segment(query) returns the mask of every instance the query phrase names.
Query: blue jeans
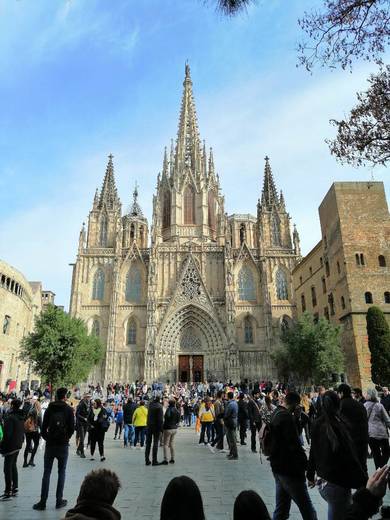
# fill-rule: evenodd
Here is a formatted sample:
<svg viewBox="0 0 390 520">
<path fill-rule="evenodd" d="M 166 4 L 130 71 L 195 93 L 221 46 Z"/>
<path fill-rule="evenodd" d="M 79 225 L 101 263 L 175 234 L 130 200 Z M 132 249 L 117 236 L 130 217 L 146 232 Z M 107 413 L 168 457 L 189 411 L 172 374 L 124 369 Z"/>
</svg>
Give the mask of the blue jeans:
<svg viewBox="0 0 390 520">
<path fill-rule="evenodd" d="M 66 468 L 68 457 L 69 445 L 49 446 L 46 444 L 44 456 L 44 471 L 42 480 L 41 495 L 41 502 L 46 503 L 48 495 L 50 482 L 50 478 L 54 460 L 56 458 L 58 462 L 58 477 L 56 493 L 56 501 L 58 502 L 62 500 L 63 496 L 63 491 L 65 482 Z"/>
<path fill-rule="evenodd" d="M 351 489 L 347 489 L 335 484 L 329 483 L 329 482 L 324 485 L 319 484 L 319 492 L 321 496 L 328 504 L 328 520 L 344 520 L 348 508 L 352 502 L 351 493 Z"/>
<path fill-rule="evenodd" d="M 303 520 L 317 520 L 317 515 L 310 498 L 304 477 L 293 477 L 274 473 L 276 488 L 276 505 L 272 520 L 284 520 L 288 519 L 291 505 L 291 499 L 295 502 L 299 509 Z"/>
<path fill-rule="evenodd" d="M 210 422 L 202 422 L 201 425 L 201 431 L 199 440 L 199 444 L 206 443 L 205 438 L 205 434 L 207 437 L 207 442 L 210 443 L 212 439 L 211 440 L 211 436 L 212 430 L 211 431 L 212 423 Z"/>
<path fill-rule="evenodd" d="M 131 447 L 134 442 L 134 438 L 135 430 L 133 425 L 131 424 L 124 424 L 124 438 L 123 436 L 124 442 L 124 446 L 127 446 L 128 442 Z"/>
<path fill-rule="evenodd" d="M 140 440 L 140 444 L 142 448 L 144 445 L 146 429 L 146 427 L 142 426 L 140 427 L 136 426 L 135 429 L 135 436 L 134 445 L 135 447 L 137 445 L 139 440 Z"/>
</svg>

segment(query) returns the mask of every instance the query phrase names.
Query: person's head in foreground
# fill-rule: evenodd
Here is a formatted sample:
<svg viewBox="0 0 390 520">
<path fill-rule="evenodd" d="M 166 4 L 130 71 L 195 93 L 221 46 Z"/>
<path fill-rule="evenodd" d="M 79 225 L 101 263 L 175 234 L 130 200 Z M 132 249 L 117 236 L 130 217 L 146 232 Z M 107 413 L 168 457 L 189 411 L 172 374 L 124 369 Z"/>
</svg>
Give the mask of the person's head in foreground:
<svg viewBox="0 0 390 520">
<path fill-rule="evenodd" d="M 205 516 L 203 507 L 203 503 L 200 491 L 196 483 L 190 478 L 186 476 L 172 478 L 165 491 L 161 505 L 160 520 L 188 520 L 205 520 Z"/>
<path fill-rule="evenodd" d="M 89 472 L 85 477 L 81 485 L 76 506 L 68 511 L 65 516 L 65 520 L 81 520 L 86 518 L 110 520 L 120 520 L 121 516 L 119 512 L 112 506 L 121 486 L 119 479 L 115 472 L 105 469 L 100 469 Z"/>
<path fill-rule="evenodd" d="M 245 490 L 240 493 L 237 497 L 234 504 L 233 516 L 233 520 L 270 520 L 270 516 L 268 512 L 267 508 L 262 499 L 255 491 L 251 490 Z"/>
</svg>

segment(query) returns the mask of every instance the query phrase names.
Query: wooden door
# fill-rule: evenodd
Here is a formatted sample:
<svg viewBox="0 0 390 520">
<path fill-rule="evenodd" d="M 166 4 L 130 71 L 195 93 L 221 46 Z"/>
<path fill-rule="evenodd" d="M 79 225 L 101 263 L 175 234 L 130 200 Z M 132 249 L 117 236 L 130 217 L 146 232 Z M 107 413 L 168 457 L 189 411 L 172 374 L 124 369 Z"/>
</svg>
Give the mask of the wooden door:
<svg viewBox="0 0 390 520">
<path fill-rule="evenodd" d="M 193 381 L 196 382 L 201 382 L 204 380 L 203 375 L 204 368 L 203 365 L 203 356 L 201 355 L 194 355 L 192 360 L 193 362 Z"/>
<path fill-rule="evenodd" d="M 190 356 L 188 355 L 180 355 L 179 358 L 179 378 L 178 378 L 180 382 L 190 382 Z"/>
</svg>

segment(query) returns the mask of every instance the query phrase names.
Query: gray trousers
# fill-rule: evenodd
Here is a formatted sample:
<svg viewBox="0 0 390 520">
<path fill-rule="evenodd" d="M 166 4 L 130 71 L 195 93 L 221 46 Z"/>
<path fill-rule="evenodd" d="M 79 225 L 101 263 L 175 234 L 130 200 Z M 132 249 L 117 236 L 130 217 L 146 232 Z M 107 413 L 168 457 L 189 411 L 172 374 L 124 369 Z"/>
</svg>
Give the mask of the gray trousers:
<svg viewBox="0 0 390 520">
<path fill-rule="evenodd" d="M 235 427 L 233 428 L 225 428 L 226 434 L 226 438 L 228 443 L 229 449 L 229 455 L 233 456 L 234 457 L 238 457 L 237 448 L 236 429 Z"/>
</svg>

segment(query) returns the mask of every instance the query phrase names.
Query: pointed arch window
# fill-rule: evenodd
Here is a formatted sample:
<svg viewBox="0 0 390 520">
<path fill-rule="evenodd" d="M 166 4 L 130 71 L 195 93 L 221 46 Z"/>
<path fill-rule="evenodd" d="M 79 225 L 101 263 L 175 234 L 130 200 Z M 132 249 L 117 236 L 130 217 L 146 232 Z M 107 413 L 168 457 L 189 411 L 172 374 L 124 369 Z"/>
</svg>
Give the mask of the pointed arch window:
<svg viewBox="0 0 390 520">
<path fill-rule="evenodd" d="M 254 280 L 252 270 L 248 266 L 244 265 L 241 269 L 238 276 L 238 286 L 239 300 L 244 301 L 256 301 L 256 294 Z"/>
<path fill-rule="evenodd" d="M 125 297 L 127 301 L 132 302 L 138 303 L 141 301 L 141 297 L 142 283 L 141 274 L 140 270 L 138 266 L 132 266 L 129 270 L 126 279 L 126 284 Z"/>
<path fill-rule="evenodd" d="M 163 199 L 163 228 L 167 228 L 170 227 L 171 223 L 171 193 L 168 189 L 164 192 Z"/>
<path fill-rule="evenodd" d="M 278 216 L 274 214 L 273 213 L 271 219 L 271 223 L 272 241 L 273 245 L 279 246 L 281 244 L 280 233 L 280 224 Z"/>
<path fill-rule="evenodd" d="M 276 295 L 278 300 L 288 300 L 288 291 L 287 280 L 285 272 L 281 269 L 278 269 L 277 273 L 276 274 Z"/>
<path fill-rule="evenodd" d="M 100 337 L 100 323 L 98 319 L 94 319 L 93 324 L 92 322 L 91 334 L 96 336 L 99 337 Z"/>
<path fill-rule="evenodd" d="M 253 344 L 253 327 L 251 318 L 248 315 L 244 320 L 244 340 L 245 344 Z"/>
<path fill-rule="evenodd" d="M 106 247 L 107 245 L 108 224 L 106 214 L 101 217 L 100 224 L 100 230 L 99 243 L 101 247 Z"/>
<path fill-rule="evenodd" d="M 104 272 L 102 269 L 98 269 L 95 274 L 93 281 L 93 292 L 92 299 L 97 300 L 103 300 L 104 298 L 104 294 L 105 276 Z"/>
<path fill-rule="evenodd" d="M 127 326 L 127 344 L 131 345 L 135 345 L 137 341 L 137 325 L 134 319 L 133 318 L 129 318 Z"/>
<path fill-rule="evenodd" d="M 184 224 L 195 224 L 195 192 L 191 186 L 186 186 L 184 193 Z"/>
<path fill-rule="evenodd" d="M 215 199 L 214 194 L 211 190 L 208 193 L 208 224 L 211 229 L 215 230 Z"/>
</svg>

